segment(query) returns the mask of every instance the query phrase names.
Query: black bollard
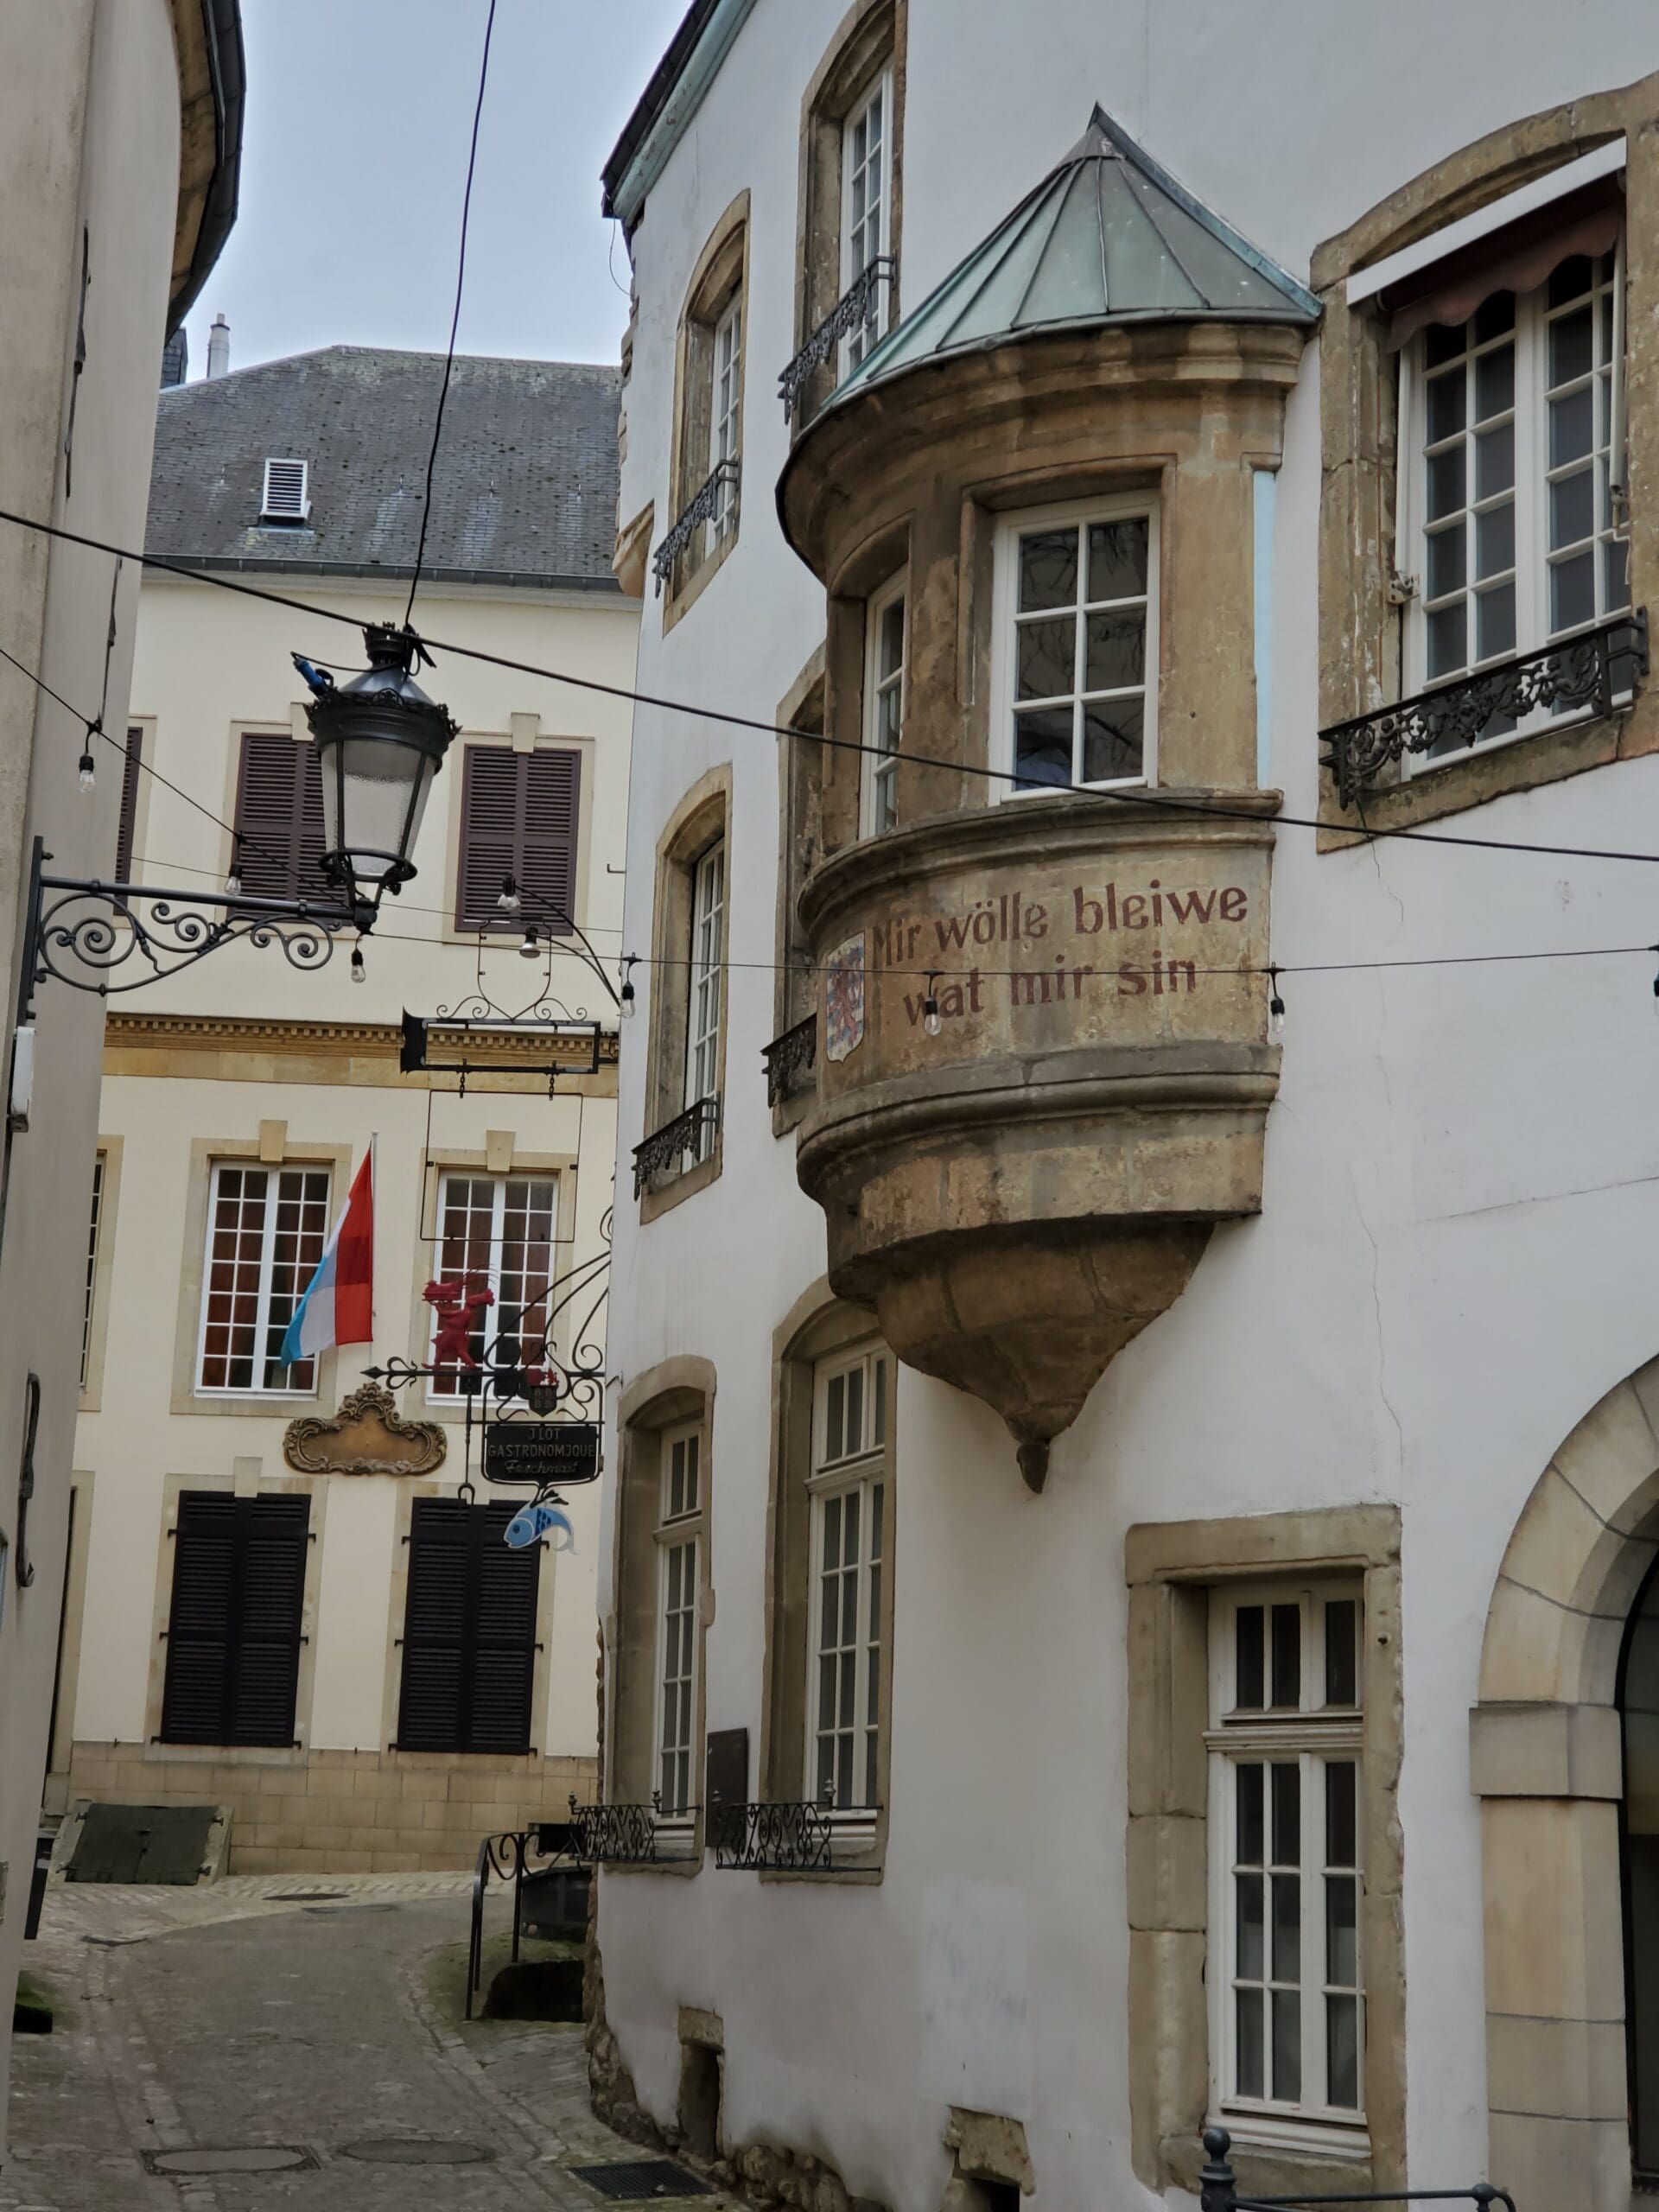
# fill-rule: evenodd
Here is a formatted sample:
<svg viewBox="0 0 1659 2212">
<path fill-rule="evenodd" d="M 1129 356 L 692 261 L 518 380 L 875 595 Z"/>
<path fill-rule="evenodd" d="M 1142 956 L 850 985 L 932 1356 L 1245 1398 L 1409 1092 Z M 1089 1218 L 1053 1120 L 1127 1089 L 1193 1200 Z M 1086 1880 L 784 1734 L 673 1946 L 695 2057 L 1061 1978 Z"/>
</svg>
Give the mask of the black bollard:
<svg viewBox="0 0 1659 2212">
<path fill-rule="evenodd" d="M 1231 2139 L 1225 2129 L 1215 2127 L 1204 2130 L 1201 2139 L 1208 2158 L 1199 2175 L 1201 2212 L 1234 2212 L 1236 2202 L 1236 2177 L 1228 2158 Z"/>
</svg>

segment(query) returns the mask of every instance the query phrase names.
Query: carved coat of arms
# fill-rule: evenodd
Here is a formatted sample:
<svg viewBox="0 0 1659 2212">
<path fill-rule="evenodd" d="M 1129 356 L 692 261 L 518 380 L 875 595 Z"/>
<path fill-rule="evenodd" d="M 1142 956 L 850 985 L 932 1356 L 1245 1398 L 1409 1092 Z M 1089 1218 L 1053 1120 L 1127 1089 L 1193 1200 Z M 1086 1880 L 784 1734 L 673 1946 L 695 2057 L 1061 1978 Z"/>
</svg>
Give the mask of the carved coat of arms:
<svg viewBox="0 0 1659 2212">
<path fill-rule="evenodd" d="M 843 1062 L 864 1039 L 865 1025 L 866 939 L 862 931 L 837 947 L 827 957 L 824 971 L 824 1028 L 826 1057 L 830 1062 Z"/>
</svg>

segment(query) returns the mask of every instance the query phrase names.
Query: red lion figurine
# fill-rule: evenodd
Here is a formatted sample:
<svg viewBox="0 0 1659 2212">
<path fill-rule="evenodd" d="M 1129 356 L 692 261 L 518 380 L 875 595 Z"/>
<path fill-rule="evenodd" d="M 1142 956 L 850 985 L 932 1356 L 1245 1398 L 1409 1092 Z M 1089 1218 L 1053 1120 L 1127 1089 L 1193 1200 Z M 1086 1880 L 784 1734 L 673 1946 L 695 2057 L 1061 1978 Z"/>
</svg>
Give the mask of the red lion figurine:
<svg viewBox="0 0 1659 2212">
<path fill-rule="evenodd" d="M 471 1352 L 469 1340 L 478 1317 L 495 1301 L 486 1277 L 474 1273 L 461 1277 L 429 1281 L 423 1293 L 423 1300 L 434 1308 L 438 1323 L 432 1356 L 433 1365 L 440 1367 L 454 1363 L 476 1371 L 479 1363 Z"/>
</svg>

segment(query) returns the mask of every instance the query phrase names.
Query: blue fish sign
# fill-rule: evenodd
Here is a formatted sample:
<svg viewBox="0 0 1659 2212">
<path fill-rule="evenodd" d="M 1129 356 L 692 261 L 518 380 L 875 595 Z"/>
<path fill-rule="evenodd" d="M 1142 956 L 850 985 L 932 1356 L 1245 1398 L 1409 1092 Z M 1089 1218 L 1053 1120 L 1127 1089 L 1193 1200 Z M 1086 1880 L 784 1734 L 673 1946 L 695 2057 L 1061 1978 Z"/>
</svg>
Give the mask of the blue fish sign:
<svg viewBox="0 0 1659 2212">
<path fill-rule="evenodd" d="M 521 1549 L 538 1541 L 555 1529 L 563 1531 L 564 1540 L 555 1545 L 556 1551 L 574 1550 L 574 1529 L 567 1516 L 555 1507 L 535 1503 L 521 1510 L 512 1517 L 504 1534 L 507 1547 Z"/>
</svg>

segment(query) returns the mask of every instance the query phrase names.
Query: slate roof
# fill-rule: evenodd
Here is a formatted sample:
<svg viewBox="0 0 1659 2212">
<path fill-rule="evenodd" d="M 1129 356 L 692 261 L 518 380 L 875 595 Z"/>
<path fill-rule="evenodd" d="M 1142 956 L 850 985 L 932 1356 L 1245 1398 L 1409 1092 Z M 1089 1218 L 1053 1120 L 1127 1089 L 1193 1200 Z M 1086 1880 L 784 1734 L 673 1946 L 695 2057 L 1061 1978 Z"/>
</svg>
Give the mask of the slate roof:
<svg viewBox="0 0 1659 2212">
<path fill-rule="evenodd" d="M 995 346 L 1053 329 L 1105 327 L 1131 321 L 1218 320 L 1310 323 L 1318 320 L 1320 304 L 1306 289 L 1172 177 L 1097 105 L 1082 140 L 918 307 L 896 324 L 838 389 L 831 407 L 868 386 L 942 355 Z"/>
<path fill-rule="evenodd" d="M 145 550 L 211 566 L 396 575 L 410 573 L 419 531 L 423 480 L 442 370 L 440 354 L 338 346 L 161 391 Z M 617 589 L 611 567 L 618 494 L 617 417 L 621 379 L 614 367 L 458 356 L 449 391 L 435 478 L 425 572 L 432 578 Z M 311 512 L 305 524 L 261 524 L 264 461 L 272 456 L 308 461 Z"/>
</svg>

